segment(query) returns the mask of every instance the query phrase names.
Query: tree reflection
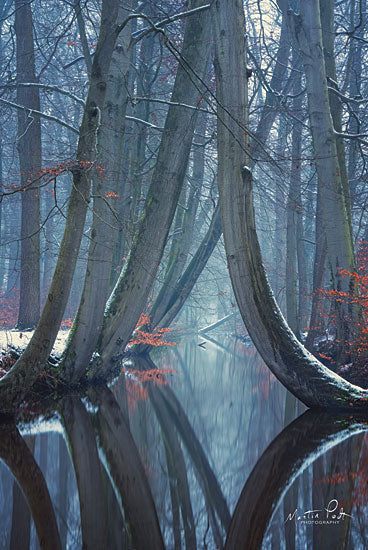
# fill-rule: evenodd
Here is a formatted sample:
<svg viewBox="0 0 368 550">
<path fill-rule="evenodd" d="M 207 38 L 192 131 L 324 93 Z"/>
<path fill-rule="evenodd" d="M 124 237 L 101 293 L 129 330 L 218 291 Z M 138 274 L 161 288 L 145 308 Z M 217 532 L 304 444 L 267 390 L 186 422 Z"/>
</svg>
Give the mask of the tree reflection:
<svg viewBox="0 0 368 550">
<path fill-rule="evenodd" d="M 121 410 L 112 392 L 105 385 L 95 390 L 91 390 L 89 395 L 93 402 L 98 408 L 95 418 L 95 425 L 100 446 L 103 453 L 110 476 L 114 483 L 122 504 L 134 545 L 137 550 L 148 548 L 155 550 L 164 548 L 161 532 L 153 499 L 146 475 L 136 446 Z"/>
<path fill-rule="evenodd" d="M 78 486 L 83 545 L 83 549 L 105 548 L 107 541 L 107 521 L 100 462 L 96 442 L 94 430 L 89 416 L 81 400 L 77 397 L 64 399 L 60 407 L 61 414 L 69 444 Z"/>
<path fill-rule="evenodd" d="M 43 475 L 39 467 L 36 462 L 32 453 L 16 427 L 12 422 L 3 421 L 0 425 L 0 458 L 4 461 L 18 482 L 29 505 L 35 525 L 41 549 L 57 550 L 62 548 L 56 520 L 54 510 L 46 483 Z"/>
<path fill-rule="evenodd" d="M 326 413 L 308 411 L 289 425 L 275 438 L 262 455 L 256 464 L 244 487 L 235 509 L 227 536 L 225 550 L 257 549 L 261 548 L 264 534 L 279 503 L 293 482 L 303 470 L 329 449 L 354 435 L 367 430 L 368 418 L 360 416 L 336 416 Z M 321 508 L 326 503 L 320 503 Z"/>
<path fill-rule="evenodd" d="M 135 418 L 141 412 L 132 408 L 123 377 L 112 388 L 102 385 L 88 389 L 88 399 L 74 395 L 60 400 L 56 408 L 64 430 L 64 437 L 55 438 L 50 433 L 42 438 L 49 443 L 40 459 L 48 463 L 49 488 L 58 514 L 62 543 L 59 536 L 54 510 L 44 477 L 30 449 L 14 424 L 7 420 L 0 425 L 0 455 L 16 479 L 23 493 L 14 491 L 12 521 L 8 528 L 8 541 L 17 539 L 15 535 L 26 534 L 19 548 L 30 548 L 28 505 L 31 510 L 41 548 L 97 548 L 147 550 L 196 550 L 200 548 L 233 550 L 267 548 L 288 535 L 288 543 L 291 548 L 302 540 L 311 548 L 336 549 L 336 541 L 343 541 L 347 549 L 360 534 L 352 534 L 348 516 L 344 523 L 336 527 L 332 537 L 319 531 L 319 526 L 292 529 L 287 533 L 288 527 L 278 505 L 301 472 L 306 471 L 299 484 L 299 501 L 292 504 L 302 515 L 308 507 L 325 507 L 330 500 L 337 499 L 347 514 L 360 517 L 356 497 L 359 463 L 364 464 L 364 443 L 362 433 L 367 431 L 368 419 L 361 416 L 335 416 L 326 413 L 308 412 L 287 426 L 273 441 L 258 460 L 243 489 L 232 518 L 224 492 L 211 465 L 210 457 L 201 444 L 200 438 L 208 437 L 198 433 L 173 389 L 159 378 L 146 376 L 148 372 L 160 372 L 149 357 L 135 359 L 132 373 L 143 372 L 144 376 L 138 381 L 145 399 L 144 445 L 140 454 L 139 447 L 141 423 Z M 347 475 L 337 487 L 329 480 L 327 464 L 337 476 L 346 469 L 355 475 Z M 57 464 L 53 464 L 50 448 L 54 441 Z M 306 470 L 313 462 L 315 471 Z M 80 522 L 76 514 L 79 502 Z M 70 475 L 71 465 L 76 476 Z"/>
</svg>

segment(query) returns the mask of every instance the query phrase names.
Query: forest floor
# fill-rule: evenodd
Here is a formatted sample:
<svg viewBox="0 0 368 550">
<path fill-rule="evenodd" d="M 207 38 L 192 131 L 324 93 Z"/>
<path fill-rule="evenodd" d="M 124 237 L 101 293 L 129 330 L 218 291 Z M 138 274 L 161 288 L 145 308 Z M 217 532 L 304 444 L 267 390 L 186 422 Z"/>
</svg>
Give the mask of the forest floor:
<svg viewBox="0 0 368 550">
<path fill-rule="evenodd" d="M 33 334 L 34 331 L 28 331 L 25 332 L 13 330 L 0 330 L 0 353 L 5 352 L 8 347 L 18 348 L 16 349 L 22 350 L 26 347 Z M 52 352 L 53 355 L 60 356 L 65 348 L 66 341 L 70 331 L 70 329 L 65 330 L 60 330 L 57 336 Z"/>
</svg>

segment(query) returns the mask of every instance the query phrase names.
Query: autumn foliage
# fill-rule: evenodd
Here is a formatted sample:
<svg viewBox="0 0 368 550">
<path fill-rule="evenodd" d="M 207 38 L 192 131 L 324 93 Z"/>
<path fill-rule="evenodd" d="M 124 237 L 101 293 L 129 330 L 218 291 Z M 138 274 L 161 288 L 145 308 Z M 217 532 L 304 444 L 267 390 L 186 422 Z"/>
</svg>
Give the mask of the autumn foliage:
<svg viewBox="0 0 368 550">
<path fill-rule="evenodd" d="M 9 292 L 0 292 L 0 323 L 2 329 L 9 329 L 13 328 L 16 324 L 18 316 L 19 302 L 19 290 L 15 289 Z"/>
<path fill-rule="evenodd" d="M 357 259 L 357 270 L 352 273 L 346 270 L 340 270 L 340 275 L 351 279 L 355 288 L 353 292 L 349 292 L 333 289 L 320 289 L 316 291 L 321 297 L 320 305 L 319 326 L 315 327 L 318 333 L 326 335 L 326 339 L 322 341 L 317 354 L 323 360 L 333 363 L 333 348 L 338 342 L 334 335 L 337 333 L 337 312 L 339 308 L 339 304 L 350 304 L 353 308 L 355 304 L 360 304 L 363 314 L 360 323 L 355 322 L 353 332 L 356 336 L 353 341 L 344 342 L 344 344 L 349 351 L 351 356 L 357 359 L 367 355 L 368 349 L 368 241 L 362 241 L 358 244 Z M 346 320 L 351 323 L 351 319 Z"/>
<path fill-rule="evenodd" d="M 148 328 L 150 324 L 150 316 L 143 312 L 140 316 L 131 340 L 130 341 L 130 345 L 137 345 L 142 344 L 156 347 L 157 346 L 173 346 L 177 345 L 177 342 L 170 342 L 165 339 L 165 335 L 172 332 L 172 329 L 168 328 L 157 328 L 152 331 L 147 330 L 143 330 L 147 327 Z"/>
</svg>

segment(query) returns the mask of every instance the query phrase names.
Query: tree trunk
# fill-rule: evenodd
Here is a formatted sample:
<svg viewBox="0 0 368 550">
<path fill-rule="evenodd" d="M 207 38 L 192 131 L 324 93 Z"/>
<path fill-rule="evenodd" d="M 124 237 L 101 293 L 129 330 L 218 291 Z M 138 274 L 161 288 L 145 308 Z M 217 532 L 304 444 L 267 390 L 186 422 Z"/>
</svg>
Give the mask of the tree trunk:
<svg viewBox="0 0 368 550">
<path fill-rule="evenodd" d="M 309 354 L 293 335 L 276 304 L 265 273 L 255 226 L 252 190 L 252 177 L 247 165 L 247 142 L 244 132 L 247 122 L 247 105 L 245 61 L 245 42 L 238 38 L 244 34 L 244 17 L 242 3 L 238 0 L 233 0 L 225 6 L 218 0 L 213 3 L 216 52 L 216 85 L 220 119 L 218 123 L 218 178 L 222 215 L 222 221 L 228 265 L 235 296 L 242 316 L 252 340 L 266 363 L 282 384 L 308 406 L 345 408 L 354 407 L 366 409 L 368 392 L 347 382 L 333 373 Z"/>
<path fill-rule="evenodd" d="M 335 6 L 334 0 L 319 0 L 321 24 L 324 64 L 325 62 L 326 77 L 330 87 L 335 88 L 337 80 L 335 52 L 334 44 L 335 38 L 334 10 Z M 353 244 L 350 194 L 346 162 L 345 146 L 342 137 L 336 136 L 336 144 L 338 165 L 345 202 L 346 213 L 348 218 L 348 223 L 351 234 L 351 240 Z M 329 104 L 334 130 L 340 133 L 342 132 L 342 103 L 340 98 L 330 90 L 328 93 L 329 97 Z"/>
<path fill-rule="evenodd" d="M 290 327 L 299 340 L 300 338 L 300 329 L 298 305 L 298 284 L 297 259 L 298 217 L 302 216 L 301 193 L 300 189 L 301 185 L 301 156 L 302 124 L 294 121 L 291 138 L 292 146 L 292 156 L 290 174 L 289 190 L 287 201 L 287 228 L 286 251 L 286 304 L 287 320 Z M 292 107 L 294 116 L 299 119 L 302 107 L 301 73 L 296 74 L 293 89 L 294 96 Z M 293 50 L 293 64 L 295 67 L 298 57 Z"/>
<path fill-rule="evenodd" d="M 94 372 L 99 375 L 103 372 L 111 359 L 115 359 L 126 345 L 145 306 L 160 263 L 183 183 L 193 137 L 197 112 L 177 106 L 170 105 L 166 120 L 157 160 L 144 209 L 126 266 L 109 300 L 99 346 L 102 358 L 101 363 L 96 363 Z M 193 74 L 205 77 L 210 47 L 210 27 L 206 11 L 193 15 L 187 20 L 180 64 L 178 68 L 171 100 L 197 107 L 201 94 L 198 88 L 201 84 Z M 190 9 L 203 5 L 204 0 L 193 0 L 189 5 Z M 191 77 L 187 76 L 189 66 Z M 191 81 L 195 78 L 196 85 Z M 172 143 L 178 144 L 173 148 Z"/>
<path fill-rule="evenodd" d="M 39 88 L 18 87 L 17 92 L 17 104 L 28 107 L 30 111 L 18 111 L 18 148 L 20 172 L 20 183 L 22 203 L 21 230 L 20 300 L 17 327 L 21 330 L 28 328 L 33 328 L 37 325 L 40 315 L 40 202 L 38 180 L 41 168 L 41 125 L 39 117 L 32 117 L 31 109 L 40 110 Z M 27 82 L 34 83 L 38 81 L 35 75 L 35 59 L 33 37 L 33 26 L 31 4 L 25 0 L 15 0 L 16 63 L 17 69 L 17 83 Z"/>
<path fill-rule="evenodd" d="M 174 236 L 172 245 L 170 249 L 168 262 L 163 283 L 159 293 L 150 311 L 150 320 L 152 328 L 156 326 L 166 312 L 176 284 L 183 273 L 189 252 L 191 241 L 193 235 L 195 222 L 204 175 L 204 158 L 205 148 L 196 146 L 193 153 L 193 174 L 186 204 L 187 209 L 185 212 L 179 202 L 175 226 L 176 230 L 180 232 L 178 236 Z M 203 116 L 198 116 L 197 128 L 204 133 L 203 122 Z M 205 138 L 200 138 L 201 141 Z"/>
<path fill-rule="evenodd" d="M 3 199 L 0 202 L 0 245 L 2 252 L 0 259 L 0 297 L 3 290 L 4 285 L 5 271 L 5 248 L 3 245 L 4 237 L 3 218 Z M 1 126 L 0 131 L 0 197 L 4 198 L 3 197 L 4 190 L 3 185 L 3 129 Z M 0 71 L 3 72 L 3 44 L 2 37 L 3 27 L 0 23 Z"/>
<path fill-rule="evenodd" d="M 4 412 L 14 410 L 43 368 L 50 354 L 59 329 L 70 292 L 89 202 L 91 173 L 95 159 L 96 137 L 99 128 L 101 108 L 103 104 L 110 61 L 115 44 L 117 33 L 116 21 L 118 4 L 116 0 L 103 0 L 100 32 L 93 63 L 91 81 L 84 114 L 80 129 L 78 147 L 75 165 L 72 169 L 73 175 L 73 188 L 70 196 L 68 212 L 64 234 L 56 267 L 49 293 L 38 325 L 25 351 L 5 377 L 0 380 L 0 396 L 1 408 Z"/>
<path fill-rule="evenodd" d="M 313 271 L 313 283 L 312 304 L 310 320 L 308 334 L 306 339 L 305 346 L 308 350 L 313 352 L 316 337 L 321 334 L 324 321 L 321 314 L 322 297 L 321 292 L 323 290 L 324 284 L 325 267 L 327 255 L 327 246 L 325 234 L 323 230 L 321 196 L 320 188 L 318 188 L 317 195 L 317 200 L 315 220 L 315 239 L 316 243 L 315 247 Z"/>
<path fill-rule="evenodd" d="M 101 123 L 97 143 L 96 167 L 99 172 L 94 174 L 93 183 L 94 208 L 87 267 L 83 291 L 79 308 L 63 360 L 62 368 L 67 379 L 76 383 L 87 369 L 102 327 L 104 310 L 108 296 L 111 268 L 118 226 L 117 216 L 119 185 L 122 169 L 122 155 L 127 97 L 127 81 L 129 76 L 130 54 L 130 25 L 127 25 L 119 37 L 117 45 L 113 53 L 108 76 L 104 106 L 101 115 Z M 125 1 L 124 8 L 119 9 L 117 24 L 120 25 L 129 14 L 129 3 Z"/>
<path fill-rule="evenodd" d="M 151 329 L 159 327 L 169 327 L 181 310 L 208 261 L 222 234 L 220 209 L 218 204 L 215 210 L 211 223 L 206 233 L 192 259 L 181 277 L 175 286 L 171 291 L 166 308 L 162 311 L 161 316 L 155 315 L 154 321 L 151 325 Z M 136 346 L 134 349 L 137 354 L 143 354 L 148 352 L 152 347 L 148 345 L 142 344 Z"/>
<path fill-rule="evenodd" d="M 352 243 L 352 235 L 349 194 L 346 188 L 346 174 L 343 145 L 337 143 L 332 116 L 326 77 L 327 77 L 323 47 L 319 0 L 301 3 L 299 16 L 289 10 L 288 17 L 291 34 L 299 45 L 305 71 L 310 120 L 318 181 L 321 190 L 323 221 L 327 243 L 327 250 L 334 290 L 344 293 L 346 300 L 336 301 L 337 317 L 337 338 L 338 354 L 342 361 L 346 361 L 350 356 L 349 344 L 356 341 L 361 312 L 359 307 L 352 299 L 357 292 L 355 279 L 347 274 L 355 272 L 355 261 Z M 334 107 L 333 114 L 338 125 L 338 107 Z M 343 275 L 342 270 L 348 272 Z"/>
<path fill-rule="evenodd" d="M 206 234 L 188 266 L 174 287 L 170 291 L 166 290 L 165 307 L 157 307 L 152 309 L 151 327 L 168 327 L 179 313 L 190 294 L 221 236 L 222 231 L 220 209 L 216 208 L 209 228 Z M 265 105 L 255 134 L 256 138 L 252 146 L 252 153 L 258 155 L 262 149 L 262 144 L 266 141 L 276 116 L 276 109 L 274 108 L 276 93 L 281 91 L 285 75 L 285 67 L 289 54 L 290 47 L 287 38 L 286 27 L 283 27 L 274 72 L 271 80 L 270 87 L 273 91 L 267 93 Z M 193 175 L 196 181 L 202 178 L 203 164 L 203 155 L 199 151 L 195 151 Z M 142 353 L 148 351 L 149 347 L 139 346 L 137 352 Z"/>
</svg>

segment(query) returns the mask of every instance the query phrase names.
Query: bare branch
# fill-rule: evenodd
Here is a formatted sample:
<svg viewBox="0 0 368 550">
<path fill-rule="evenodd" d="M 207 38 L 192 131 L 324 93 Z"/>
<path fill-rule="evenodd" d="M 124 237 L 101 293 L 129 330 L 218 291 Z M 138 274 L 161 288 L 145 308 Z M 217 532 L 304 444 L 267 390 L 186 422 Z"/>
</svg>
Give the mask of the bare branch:
<svg viewBox="0 0 368 550">
<path fill-rule="evenodd" d="M 61 119 L 51 115 L 46 114 L 41 112 L 9 101 L 2 98 L 0 98 L 0 102 L 6 105 L 15 109 L 24 111 L 28 112 L 30 117 L 34 116 L 38 116 L 47 120 L 55 122 L 63 126 L 74 133 L 78 134 L 79 130 L 69 124 Z"/>
<path fill-rule="evenodd" d="M 351 98 L 345 95 L 335 88 L 333 87 L 328 86 L 328 90 L 332 92 L 346 102 L 351 103 L 358 105 L 368 103 L 368 99 L 363 99 L 365 98 L 359 99 L 355 98 Z"/>
<path fill-rule="evenodd" d="M 145 101 L 159 103 L 171 106 L 169 105 L 177 106 L 197 111 L 203 112 L 209 114 L 213 116 L 217 116 L 215 112 L 214 111 L 196 107 L 189 105 L 181 103 L 168 101 L 166 100 L 155 98 L 137 96 L 130 99 L 133 103 L 136 101 Z"/>
<path fill-rule="evenodd" d="M 85 101 L 72 93 L 68 91 L 53 85 L 50 85 L 38 83 L 18 83 L 14 84 L 8 83 L 10 84 L 0 84 L 0 89 L 17 89 L 18 87 L 35 88 L 44 89 L 44 90 L 56 92 L 71 98 L 76 102 L 85 107 Z"/>
<path fill-rule="evenodd" d="M 135 32 L 132 35 L 132 39 L 139 40 L 145 36 L 145 35 L 153 30 L 156 30 L 155 27 L 159 30 L 163 27 L 177 20 L 181 19 L 210 8 L 210 4 L 206 4 L 206 5 L 198 7 L 194 9 L 179 13 L 170 17 L 166 18 L 155 24 L 149 21 L 150 26 Z M 139 17 L 140 17 L 140 14 L 133 14 Z M 147 20 L 146 16 L 143 18 Z"/>
<path fill-rule="evenodd" d="M 346 139 L 356 140 L 365 145 L 368 146 L 368 141 L 367 141 L 362 138 L 368 138 L 368 134 L 350 134 L 342 132 L 338 132 L 335 130 L 334 132 L 336 136 Z"/>
<path fill-rule="evenodd" d="M 162 131 L 165 129 L 162 127 L 160 127 L 153 124 L 149 122 L 139 118 L 130 116 L 126 116 L 125 118 L 132 121 L 143 125 L 156 130 Z"/>
</svg>

